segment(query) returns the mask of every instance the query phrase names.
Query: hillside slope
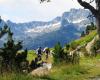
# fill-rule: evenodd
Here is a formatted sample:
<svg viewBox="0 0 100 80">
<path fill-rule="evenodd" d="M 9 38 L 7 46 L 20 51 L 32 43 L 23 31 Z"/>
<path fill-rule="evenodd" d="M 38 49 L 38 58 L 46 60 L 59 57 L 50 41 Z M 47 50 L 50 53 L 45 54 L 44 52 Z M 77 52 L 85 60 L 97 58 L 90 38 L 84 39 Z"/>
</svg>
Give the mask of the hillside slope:
<svg viewBox="0 0 100 80">
<path fill-rule="evenodd" d="M 82 37 L 79 39 L 75 40 L 70 43 L 71 46 L 74 47 L 80 46 L 86 44 L 92 40 L 97 34 L 96 30 L 91 31 L 88 35 L 84 36 L 86 37 Z"/>
</svg>

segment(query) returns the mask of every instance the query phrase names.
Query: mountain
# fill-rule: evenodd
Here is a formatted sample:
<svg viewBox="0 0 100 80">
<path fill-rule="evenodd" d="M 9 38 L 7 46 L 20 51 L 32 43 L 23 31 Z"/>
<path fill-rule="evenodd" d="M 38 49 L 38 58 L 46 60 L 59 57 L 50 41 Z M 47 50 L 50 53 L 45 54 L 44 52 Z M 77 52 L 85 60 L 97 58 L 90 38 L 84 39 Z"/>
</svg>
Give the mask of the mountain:
<svg viewBox="0 0 100 80">
<path fill-rule="evenodd" d="M 14 34 L 14 38 L 16 41 L 19 40 L 23 40 L 23 44 L 24 48 L 33 49 L 39 47 L 39 46 L 44 47 L 49 46 L 47 47 L 52 47 L 58 42 L 60 42 L 63 46 L 66 42 L 67 43 L 71 41 L 79 38 L 80 37 L 80 33 L 84 30 L 85 30 L 86 23 L 87 24 L 89 24 L 89 20 L 87 19 L 87 15 L 88 16 L 90 12 L 88 10 L 80 9 L 72 9 L 68 12 L 65 12 L 61 15 L 63 16 L 58 16 L 52 20 L 47 22 L 39 21 L 35 21 L 24 23 L 15 23 L 9 20 L 5 22 L 6 21 L 1 20 L 0 27 L 3 27 L 6 22 L 11 29 Z M 0 40 L 2 43 L 0 45 L 3 45 L 3 41 L 6 41 L 6 37 L 4 37 Z"/>
</svg>

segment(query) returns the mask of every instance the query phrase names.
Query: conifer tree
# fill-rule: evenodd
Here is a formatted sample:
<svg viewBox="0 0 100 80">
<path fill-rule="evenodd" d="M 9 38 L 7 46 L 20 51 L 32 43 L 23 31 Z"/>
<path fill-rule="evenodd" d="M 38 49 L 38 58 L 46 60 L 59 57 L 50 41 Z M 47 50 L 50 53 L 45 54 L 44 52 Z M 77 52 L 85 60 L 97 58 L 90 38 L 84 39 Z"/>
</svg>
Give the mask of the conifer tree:
<svg viewBox="0 0 100 80">
<path fill-rule="evenodd" d="M 55 45 L 54 49 L 53 53 L 54 51 L 53 57 L 54 55 L 54 61 L 57 62 L 61 61 L 63 58 L 63 49 L 60 43 L 61 42 L 59 42 Z"/>
<path fill-rule="evenodd" d="M 84 37 L 85 36 L 85 32 L 83 31 L 82 30 L 81 37 Z"/>
</svg>

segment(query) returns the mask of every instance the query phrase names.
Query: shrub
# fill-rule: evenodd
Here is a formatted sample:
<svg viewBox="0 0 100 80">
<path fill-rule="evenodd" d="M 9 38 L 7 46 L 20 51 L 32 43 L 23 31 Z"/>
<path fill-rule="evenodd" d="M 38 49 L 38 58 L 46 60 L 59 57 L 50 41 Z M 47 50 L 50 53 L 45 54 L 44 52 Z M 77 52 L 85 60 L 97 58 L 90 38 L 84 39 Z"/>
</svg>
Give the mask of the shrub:
<svg viewBox="0 0 100 80">
<path fill-rule="evenodd" d="M 83 31 L 82 30 L 81 37 L 84 37 L 85 36 L 85 32 Z"/>
<path fill-rule="evenodd" d="M 64 52 L 62 46 L 61 47 L 60 42 L 58 42 L 54 47 L 53 53 L 54 52 L 53 56 L 54 58 L 54 62 L 58 62 L 57 63 L 61 61 L 61 59 L 62 61 L 64 56 L 63 55 Z"/>
</svg>

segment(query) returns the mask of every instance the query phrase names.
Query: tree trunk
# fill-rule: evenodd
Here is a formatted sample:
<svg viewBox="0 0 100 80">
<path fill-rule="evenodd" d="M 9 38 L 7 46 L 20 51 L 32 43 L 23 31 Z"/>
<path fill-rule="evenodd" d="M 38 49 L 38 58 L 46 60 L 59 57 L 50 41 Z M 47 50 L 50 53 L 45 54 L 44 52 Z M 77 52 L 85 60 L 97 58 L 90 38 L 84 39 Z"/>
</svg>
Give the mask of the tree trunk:
<svg viewBox="0 0 100 80">
<path fill-rule="evenodd" d="M 97 32 L 99 36 L 99 40 L 100 38 L 100 0 L 95 0 L 96 8 L 96 9 L 89 3 L 88 3 L 85 1 L 81 0 L 77 0 L 81 6 L 82 6 L 86 9 L 89 9 L 96 19 L 96 22 Z"/>
<path fill-rule="evenodd" d="M 99 36 L 99 40 L 100 38 L 100 13 L 96 18 L 96 22 L 97 32 Z"/>
<path fill-rule="evenodd" d="M 98 33 L 99 37 L 100 40 L 100 0 L 95 0 L 96 6 L 96 10 L 98 11 L 96 17 L 95 15 L 96 21 L 97 33 Z"/>
</svg>

